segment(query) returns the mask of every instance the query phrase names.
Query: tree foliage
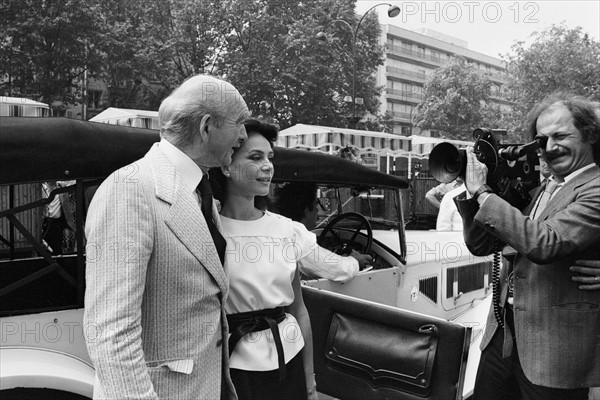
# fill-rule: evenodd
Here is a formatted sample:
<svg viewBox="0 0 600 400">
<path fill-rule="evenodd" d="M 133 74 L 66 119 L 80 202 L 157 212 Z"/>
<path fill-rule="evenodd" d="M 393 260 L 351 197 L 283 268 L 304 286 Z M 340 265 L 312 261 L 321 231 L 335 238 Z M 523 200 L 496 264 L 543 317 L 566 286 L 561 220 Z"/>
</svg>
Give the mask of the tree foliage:
<svg viewBox="0 0 600 400">
<path fill-rule="evenodd" d="M 103 28 L 107 35 L 102 45 L 106 58 L 102 78 L 109 83 L 111 106 L 129 108 L 157 109 L 160 102 L 169 92 L 187 78 L 198 73 L 207 73 L 216 48 L 229 30 L 222 3 L 197 0 L 107 0 L 102 3 Z"/>
<path fill-rule="evenodd" d="M 231 1 L 236 13 L 230 13 L 233 30 L 224 43 L 225 49 L 217 61 L 216 72 L 225 76 L 240 90 L 254 115 L 261 116 L 278 123 L 283 128 L 299 123 L 319 124 L 333 126 L 349 126 L 346 118 L 352 115 L 351 104 L 344 102 L 344 96 L 351 96 L 353 73 L 352 65 L 353 33 L 358 22 L 354 12 L 354 0 L 310 0 L 302 2 L 285 2 L 277 0 Z M 375 86 L 374 71 L 382 62 L 382 48 L 378 44 L 379 27 L 375 13 L 367 16 L 360 26 L 356 38 L 356 96 L 364 98 L 364 105 L 357 106 L 359 116 L 368 111 L 377 115 L 379 89 Z M 316 34 L 324 30 L 329 40 L 326 44 L 317 40 Z M 328 24 L 335 19 L 346 21 L 353 29 L 340 22 Z"/>
<path fill-rule="evenodd" d="M 508 68 L 510 75 L 509 87 L 513 94 L 512 100 L 515 104 L 511 122 L 511 130 L 523 133 L 526 114 L 531 108 L 545 96 L 556 91 L 566 91 L 596 99 L 600 99 L 600 43 L 595 41 L 582 31 L 580 27 L 570 29 L 562 25 L 554 25 L 543 31 L 532 34 L 530 46 L 521 40 L 512 46 L 512 54 L 504 56 L 508 63 Z"/>
<path fill-rule="evenodd" d="M 358 116 L 378 113 L 380 88 L 376 87 L 374 73 L 382 61 L 382 47 L 378 45 L 379 27 L 375 12 L 370 13 L 362 22 L 353 41 L 353 34 L 359 20 L 354 12 L 355 0 L 309 0 L 298 2 L 274 0 L 21 0 L 3 0 L 1 6 L 3 31 L 0 43 L 0 76 L 8 76 L 1 89 L 4 94 L 27 97 L 50 103 L 56 100 L 68 105 L 81 100 L 83 72 L 88 78 L 106 81 L 109 94 L 107 106 L 156 110 L 162 99 L 185 79 L 199 73 L 208 73 L 226 78 L 239 88 L 254 115 L 271 119 L 283 128 L 300 122 L 346 127 L 353 108 L 343 98 L 352 94 L 353 60 L 356 60 L 356 96 L 364 99 L 364 104 L 356 106 Z M 328 44 L 316 40 L 316 34 L 324 29 L 329 39 Z M 341 23 L 328 24 L 335 19 L 346 21 L 352 29 Z M 356 57 L 352 57 L 354 44 Z"/>
<path fill-rule="evenodd" d="M 51 104 L 56 101 L 71 104 L 80 100 L 82 90 L 74 91 L 74 87 L 80 87 L 84 71 L 98 71 L 101 59 L 95 45 L 101 41 L 101 33 L 96 26 L 97 4 L 95 0 L 3 0 L 0 4 L 0 24 L 3 28 L 0 38 L 0 76 L 7 77 L 2 81 L 1 88 L 2 92 L 11 96 L 31 97 Z"/>
<path fill-rule="evenodd" d="M 451 139 L 471 140 L 473 129 L 482 126 L 497 128 L 496 124 L 500 117 L 500 110 L 489 101 L 491 83 L 491 79 L 461 58 L 457 57 L 447 64 L 432 72 L 424 85 L 422 102 L 417 106 L 414 121 L 419 128 L 440 131 L 442 136 Z"/>
</svg>

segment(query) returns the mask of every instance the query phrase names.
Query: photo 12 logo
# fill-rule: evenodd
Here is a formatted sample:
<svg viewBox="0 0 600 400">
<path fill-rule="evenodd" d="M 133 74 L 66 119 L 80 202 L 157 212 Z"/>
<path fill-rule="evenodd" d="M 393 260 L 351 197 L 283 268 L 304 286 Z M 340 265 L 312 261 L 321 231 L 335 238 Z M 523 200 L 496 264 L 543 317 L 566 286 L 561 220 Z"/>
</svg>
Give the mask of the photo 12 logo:
<svg viewBox="0 0 600 400">
<path fill-rule="evenodd" d="M 478 22 L 497 23 L 502 22 L 525 23 L 539 23 L 537 16 L 539 9 L 539 5 L 535 2 L 480 2 L 472 1 L 460 2 L 430 1 L 414 2 L 408 1 L 401 4 L 401 17 L 403 23 L 411 22 L 430 23 L 438 23 L 442 22 L 453 23 L 473 23 Z"/>
</svg>

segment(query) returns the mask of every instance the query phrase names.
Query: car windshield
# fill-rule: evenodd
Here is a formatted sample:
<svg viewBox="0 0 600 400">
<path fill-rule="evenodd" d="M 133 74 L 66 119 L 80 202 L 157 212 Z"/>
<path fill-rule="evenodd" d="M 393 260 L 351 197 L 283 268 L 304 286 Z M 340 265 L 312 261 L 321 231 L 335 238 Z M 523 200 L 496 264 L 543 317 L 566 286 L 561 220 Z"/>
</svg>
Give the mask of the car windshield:
<svg viewBox="0 0 600 400">
<path fill-rule="evenodd" d="M 317 224 L 317 228 L 325 227 L 330 220 L 339 214 L 353 212 L 363 215 L 370 222 L 373 229 L 397 229 L 399 221 L 398 211 L 394 205 L 395 190 L 373 189 L 359 190 L 352 188 L 328 188 L 323 186 L 319 188 L 317 200 L 323 206 L 319 208 Z"/>
</svg>

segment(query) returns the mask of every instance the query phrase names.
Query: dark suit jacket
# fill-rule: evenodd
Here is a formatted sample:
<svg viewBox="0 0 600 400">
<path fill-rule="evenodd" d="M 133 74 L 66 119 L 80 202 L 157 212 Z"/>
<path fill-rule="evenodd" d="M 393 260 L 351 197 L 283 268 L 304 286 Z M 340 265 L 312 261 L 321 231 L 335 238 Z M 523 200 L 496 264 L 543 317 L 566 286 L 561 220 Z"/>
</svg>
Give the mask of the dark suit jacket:
<svg viewBox="0 0 600 400">
<path fill-rule="evenodd" d="M 514 248 L 518 254 L 514 259 L 514 298 L 515 334 L 520 361 L 526 376 L 535 384 L 551 387 L 570 388 L 600 386 L 600 291 L 581 291 L 571 279 L 569 268 L 576 259 L 600 259 L 600 168 L 593 166 L 562 186 L 536 222 L 527 217 L 535 200 L 522 213 L 496 195 L 490 195 L 481 207 L 474 200 L 456 199 L 457 206 L 464 220 L 464 235 L 468 248 L 476 255 L 487 255 L 493 253 L 494 237 Z M 491 311 L 482 342 L 482 350 L 488 345 L 498 326 Z M 501 274 L 501 305 L 506 301 L 506 269 Z M 504 343 L 510 347 L 509 339 Z"/>
</svg>

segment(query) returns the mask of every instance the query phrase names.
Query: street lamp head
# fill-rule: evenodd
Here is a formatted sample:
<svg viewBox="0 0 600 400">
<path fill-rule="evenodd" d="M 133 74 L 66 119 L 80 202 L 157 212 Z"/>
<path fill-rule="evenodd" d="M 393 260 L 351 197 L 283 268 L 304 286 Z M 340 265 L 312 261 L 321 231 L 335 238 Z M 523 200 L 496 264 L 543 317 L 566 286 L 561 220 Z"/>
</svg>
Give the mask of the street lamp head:
<svg viewBox="0 0 600 400">
<path fill-rule="evenodd" d="M 399 15 L 401 11 L 399 7 L 395 5 L 390 5 L 388 9 L 387 13 L 390 18 L 393 18 Z"/>
<path fill-rule="evenodd" d="M 318 32 L 316 36 L 316 39 L 320 41 L 326 42 L 328 41 L 327 37 L 325 33 L 321 31 L 322 32 Z"/>
</svg>

